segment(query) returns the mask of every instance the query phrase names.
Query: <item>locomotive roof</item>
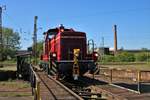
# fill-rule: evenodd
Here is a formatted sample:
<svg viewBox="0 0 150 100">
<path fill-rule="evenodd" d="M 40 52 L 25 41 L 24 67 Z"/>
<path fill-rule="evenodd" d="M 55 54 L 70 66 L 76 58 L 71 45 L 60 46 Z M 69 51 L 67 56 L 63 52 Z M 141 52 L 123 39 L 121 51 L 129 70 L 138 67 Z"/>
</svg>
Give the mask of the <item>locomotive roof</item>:
<svg viewBox="0 0 150 100">
<path fill-rule="evenodd" d="M 57 35 L 59 33 L 60 29 L 58 28 L 52 28 L 54 29 L 50 29 L 46 32 L 44 32 L 44 34 L 47 33 L 50 35 Z M 64 31 L 75 31 L 72 29 L 64 29 Z"/>
<path fill-rule="evenodd" d="M 57 28 L 50 29 L 46 32 L 44 32 L 44 36 L 45 34 L 50 35 L 58 35 L 56 34 L 61 33 L 61 35 L 78 35 L 82 36 L 80 35 L 85 36 L 85 33 L 84 32 L 74 31 L 72 28 L 70 29 L 65 28 L 61 23 L 61 26 L 59 27 L 55 27 Z"/>
<path fill-rule="evenodd" d="M 32 53 L 32 52 L 25 50 L 21 50 L 17 51 L 15 56 L 25 56 L 33 54 Z"/>
</svg>

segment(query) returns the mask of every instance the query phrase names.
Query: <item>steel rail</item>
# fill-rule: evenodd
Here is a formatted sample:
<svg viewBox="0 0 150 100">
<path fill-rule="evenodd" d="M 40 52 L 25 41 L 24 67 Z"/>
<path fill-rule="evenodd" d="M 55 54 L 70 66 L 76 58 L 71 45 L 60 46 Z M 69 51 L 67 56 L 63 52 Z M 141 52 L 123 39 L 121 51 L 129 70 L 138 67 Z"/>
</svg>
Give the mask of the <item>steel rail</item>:
<svg viewBox="0 0 150 100">
<path fill-rule="evenodd" d="M 58 81 L 54 79 L 49 75 L 47 76 L 51 79 L 63 88 L 70 93 L 72 94 L 70 95 L 72 95 L 78 99 L 79 100 L 85 100 L 79 96 L 67 87 L 63 85 L 63 84 Z"/>
</svg>

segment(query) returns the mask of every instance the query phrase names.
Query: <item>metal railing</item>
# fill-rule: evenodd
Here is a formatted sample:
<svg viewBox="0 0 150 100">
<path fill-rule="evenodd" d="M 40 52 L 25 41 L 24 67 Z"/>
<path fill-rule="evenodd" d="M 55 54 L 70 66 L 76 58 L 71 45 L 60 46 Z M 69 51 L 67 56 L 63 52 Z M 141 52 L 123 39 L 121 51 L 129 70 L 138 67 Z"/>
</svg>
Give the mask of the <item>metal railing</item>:
<svg viewBox="0 0 150 100">
<path fill-rule="evenodd" d="M 30 63 L 30 79 L 32 90 L 32 95 L 34 95 L 34 100 L 41 100 L 40 93 L 40 79 L 39 78 L 33 69 L 33 67 Z"/>
<path fill-rule="evenodd" d="M 127 89 L 129 90 L 140 94 L 141 93 L 142 83 L 150 83 L 150 71 L 144 70 L 135 70 L 127 69 L 113 68 L 101 67 L 100 69 L 100 73 L 98 74 L 105 76 L 109 78 L 109 84 L 115 85 L 114 83 L 116 78 L 117 79 L 126 80 L 124 79 L 130 80 L 130 82 L 135 82 L 133 83 L 137 84 L 137 89 L 135 90 L 131 89 Z M 123 82 L 126 83 L 125 81 Z M 124 88 L 123 86 L 122 88 Z"/>
</svg>

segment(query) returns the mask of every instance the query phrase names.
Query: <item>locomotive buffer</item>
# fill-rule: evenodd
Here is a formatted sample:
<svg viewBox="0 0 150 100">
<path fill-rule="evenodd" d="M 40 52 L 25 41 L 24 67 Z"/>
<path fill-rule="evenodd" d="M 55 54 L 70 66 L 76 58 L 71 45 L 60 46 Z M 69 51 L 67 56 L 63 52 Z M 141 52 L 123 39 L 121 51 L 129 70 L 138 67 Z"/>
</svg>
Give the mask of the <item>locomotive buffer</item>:
<svg viewBox="0 0 150 100">
<path fill-rule="evenodd" d="M 73 71 L 73 76 L 74 80 L 78 80 L 79 74 L 79 67 L 78 60 L 80 49 L 74 49 L 74 58 Z"/>
</svg>

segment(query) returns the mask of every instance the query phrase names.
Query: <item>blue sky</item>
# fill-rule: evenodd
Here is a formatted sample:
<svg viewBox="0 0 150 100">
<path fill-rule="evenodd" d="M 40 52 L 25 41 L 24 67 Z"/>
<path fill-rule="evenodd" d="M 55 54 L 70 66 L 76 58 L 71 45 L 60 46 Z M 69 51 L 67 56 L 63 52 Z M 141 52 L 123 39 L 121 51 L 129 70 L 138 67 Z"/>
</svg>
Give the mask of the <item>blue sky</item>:
<svg viewBox="0 0 150 100">
<path fill-rule="evenodd" d="M 38 17 L 38 26 L 43 28 L 38 30 L 38 41 L 43 39 L 42 33 L 49 28 L 57 27 L 60 24 L 64 24 L 64 26 L 80 31 L 86 32 L 88 39 L 94 39 L 97 46 L 101 46 L 102 42 L 102 37 L 104 37 L 104 45 L 108 47 L 113 47 L 113 26 L 115 23 L 118 27 L 118 48 L 122 47 L 125 49 L 133 49 L 150 48 L 150 0 L 1 0 L 0 5 L 6 5 L 6 9 L 3 13 L 3 26 L 12 28 L 16 31 L 20 32 L 21 40 L 21 45 L 22 49 L 26 49 L 27 47 L 31 46 L 32 42 L 33 26 L 34 16 L 37 15 Z"/>
</svg>

